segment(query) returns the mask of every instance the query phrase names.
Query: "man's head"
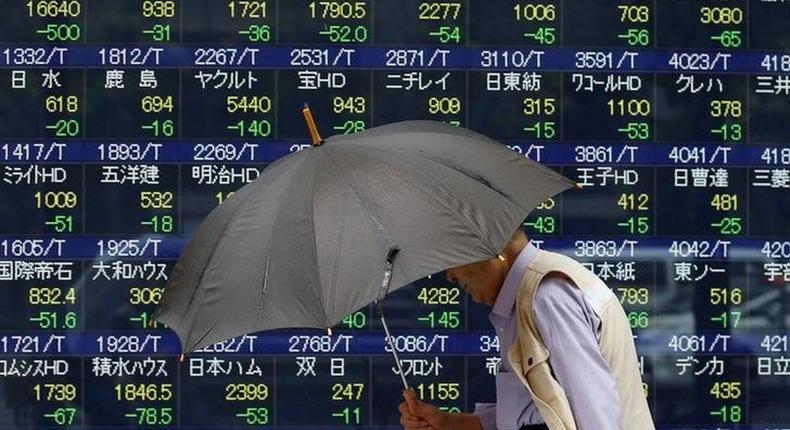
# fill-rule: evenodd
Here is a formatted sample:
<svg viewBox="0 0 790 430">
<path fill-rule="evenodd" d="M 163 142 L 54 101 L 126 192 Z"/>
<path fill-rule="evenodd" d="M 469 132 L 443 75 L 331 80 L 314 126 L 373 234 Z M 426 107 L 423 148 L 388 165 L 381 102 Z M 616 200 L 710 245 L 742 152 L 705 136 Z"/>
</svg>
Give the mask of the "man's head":
<svg viewBox="0 0 790 430">
<path fill-rule="evenodd" d="M 445 273 L 448 281 L 455 283 L 464 288 L 475 302 L 491 306 L 493 305 L 510 268 L 518 255 L 529 241 L 520 226 L 514 233 L 502 252 L 498 257 L 467 264 L 447 269 Z"/>
</svg>

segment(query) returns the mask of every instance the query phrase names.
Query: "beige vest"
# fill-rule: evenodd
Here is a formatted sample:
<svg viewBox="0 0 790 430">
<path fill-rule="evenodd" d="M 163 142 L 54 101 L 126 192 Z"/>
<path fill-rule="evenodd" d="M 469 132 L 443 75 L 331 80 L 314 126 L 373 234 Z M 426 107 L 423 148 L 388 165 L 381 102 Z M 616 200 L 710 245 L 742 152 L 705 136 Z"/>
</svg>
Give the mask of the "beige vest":
<svg viewBox="0 0 790 430">
<path fill-rule="evenodd" d="M 529 266 L 520 286 L 516 301 L 518 319 L 516 339 L 508 352 L 508 359 L 515 373 L 526 387 L 550 430 L 576 430 L 577 426 L 564 390 L 552 375 L 548 359 L 549 353 L 540 336 L 534 321 L 533 304 L 536 292 L 542 278 L 549 272 L 558 272 L 568 277 L 582 292 L 601 320 L 601 330 L 599 344 L 602 355 L 615 376 L 622 413 L 622 430 L 651 430 L 655 429 L 645 396 L 638 368 L 638 361 L 629 322 L 622 307 L 616 297 L 600 278 L 573 259 L 561 254 L 540 250 Z"/>
</svg>

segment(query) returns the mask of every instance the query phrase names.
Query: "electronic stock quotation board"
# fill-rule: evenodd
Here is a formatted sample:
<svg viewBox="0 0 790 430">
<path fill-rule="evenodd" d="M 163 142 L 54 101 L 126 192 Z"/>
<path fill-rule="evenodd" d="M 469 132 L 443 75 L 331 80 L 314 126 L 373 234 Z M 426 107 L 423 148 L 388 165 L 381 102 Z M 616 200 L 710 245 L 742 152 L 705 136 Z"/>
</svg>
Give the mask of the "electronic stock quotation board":
<svg viewBox="0 0 790 430">
<path fill-rule="evenodd" d="M 606 281 L 625 308 L 635 336 L 644 388 L 657 425 L 664 429 L 784 429 L 790 427 L 790 352 L 788 344 L 790 255 L 790 2 L 777 0 L 37 0 L 1 0 L 0 11 L 0 428 L 240 428 L 397 428 L 401 386 L 380 325 L 369 308 L 350 315 L 329 334 L 313 331 L 259 332 L 214 345 L 180 360 L 176 335 L 151 318 L 173 264 L 202 219 L 235 190 L 256 178 L 269 162 L 310 145 L 300 109 L 308 102 L 323 134 L 352 133 L 397 120 L 434 119 L 479 131 L 583 184 L 542 203 L 522 224 L 536 245 L 577 258 Z M 487 319 L 488 309 L 472 302 L 440 273 L 397 291 L 387 300 L 390 323 L 409 381 L 423 399 L 449 411 L 468 412 L 479 402 L 493 402 L 499 345 Z"/>
</svg>

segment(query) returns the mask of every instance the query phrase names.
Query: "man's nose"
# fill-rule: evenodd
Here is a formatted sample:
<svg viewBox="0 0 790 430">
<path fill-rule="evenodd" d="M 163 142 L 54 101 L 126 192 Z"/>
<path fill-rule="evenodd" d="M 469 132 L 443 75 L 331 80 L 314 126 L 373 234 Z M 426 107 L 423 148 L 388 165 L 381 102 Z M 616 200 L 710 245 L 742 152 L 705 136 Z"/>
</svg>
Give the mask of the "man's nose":
<svg viewBox="0 0 790 430">
<path fill-rule="evenodd" d="M 453 272 L 453 271 L 448 269 L 446 272 L 446 276 L 447 280 L 451 283 L 457 283 L 457 278 Z"/>
</svg>

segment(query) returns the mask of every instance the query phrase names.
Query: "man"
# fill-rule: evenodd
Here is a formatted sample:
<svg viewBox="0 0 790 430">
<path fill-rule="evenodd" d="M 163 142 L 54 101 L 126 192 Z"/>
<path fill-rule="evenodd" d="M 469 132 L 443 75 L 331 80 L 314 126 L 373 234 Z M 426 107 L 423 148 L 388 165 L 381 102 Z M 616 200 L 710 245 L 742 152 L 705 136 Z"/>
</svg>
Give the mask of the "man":
<svg viewBox="0 0 790 430">
<path fill-rule="evenodd" d="M 413 390 L 405 391 L 406 401 L 400 404 L 401 423 L 407 429 L 464 430 L 525 429 L 574 430 L 654 430 L 637 366 L 637 358 L 629 322 L 617 298 L 597 276 L 569 257 L 537 249 L 519 227 L 498 257 L 448 269 L 446 275 L 449 281 L 460 285 L 474 301 L 494 307 L 489 317 L 500 339 L 501 367 L 496 376 L 497 403 L 480 406 L 471 414 L 447 413 L 417 399 Z"/>
</svg>

